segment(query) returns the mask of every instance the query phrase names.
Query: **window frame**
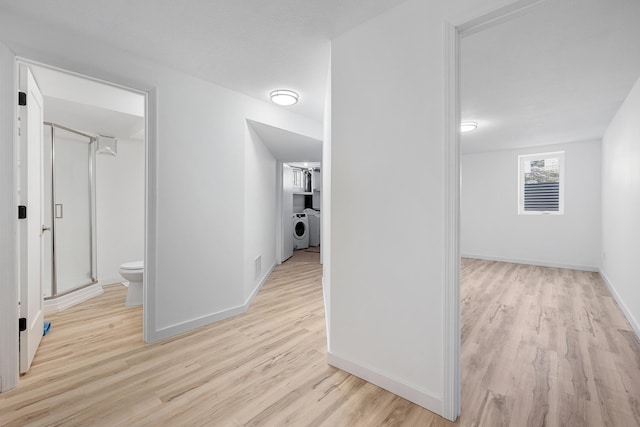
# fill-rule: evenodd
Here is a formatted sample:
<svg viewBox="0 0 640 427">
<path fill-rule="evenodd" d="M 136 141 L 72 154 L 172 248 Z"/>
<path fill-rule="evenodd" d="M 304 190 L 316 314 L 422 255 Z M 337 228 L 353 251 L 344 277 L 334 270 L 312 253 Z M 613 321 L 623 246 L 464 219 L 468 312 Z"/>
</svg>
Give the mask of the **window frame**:
<svg viewBox="0 0 640 427">
<path fill-rule="evenodd" d="M 518 215 L 564 215 L 565 183 L 565 171 L 564 169 L 565 151 L 554 151 L 556 152 L 551 152 L 528 154 L 518 156 Z M 524 209 L 524 189 L 525 181 L 524 162 L 534 160 L 545 160 L 557 157 L 559 168 L 559 182 L 558 205 L 558 211 L 528 211 Z"/>
</svg>

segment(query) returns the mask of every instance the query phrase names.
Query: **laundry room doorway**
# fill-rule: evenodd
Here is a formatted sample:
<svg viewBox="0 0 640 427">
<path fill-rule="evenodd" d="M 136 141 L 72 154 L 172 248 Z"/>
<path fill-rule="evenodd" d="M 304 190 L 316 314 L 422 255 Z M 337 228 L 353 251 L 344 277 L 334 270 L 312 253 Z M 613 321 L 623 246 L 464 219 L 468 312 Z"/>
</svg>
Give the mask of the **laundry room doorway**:
<svg viewBox="0 0 640 427">
<path fill-rule="evenodd" d="M 258 139 L 268 150 L 275 160 L 275 260 L 278 265 L 288 260 L 303 258 L 309 263 L 314 258 L 316 263 L 321 263 L 321 237 L 322 185 L 322 140 L 263 123 L 247 120 L 253 138 Z"/>
</svg>

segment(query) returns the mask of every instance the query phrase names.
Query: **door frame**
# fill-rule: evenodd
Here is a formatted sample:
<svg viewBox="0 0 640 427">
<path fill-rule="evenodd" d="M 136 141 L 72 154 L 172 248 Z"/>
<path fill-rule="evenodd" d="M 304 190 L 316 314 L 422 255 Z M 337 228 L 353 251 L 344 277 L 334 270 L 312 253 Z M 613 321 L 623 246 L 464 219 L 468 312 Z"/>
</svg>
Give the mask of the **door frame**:
<svg viewBox="0 0 640 427">
<path fill-rule="evenodd" d="M 20 143 L 17 133 L 17 118 L 18 64 L 33 65 L 47 68 L 81 78 L 105 84 L 143 95 L 145 99 L 145 219 L 144 255 L 145 271 L 143 286 L 143 338 L 145 342 L 153 342 L 159 339 L 155 333 L 157 329 L 156 320 L 157 231 L 157 89 L 152 86 L 146 86 L 130 81 L 123 77 L 115 78 L 110 75 L 109 80 L 54 66 L 28 58 L 18 56 L 2 43 L 0 49 L 9 51 L 11 55 L 0 54 L 0 72 L 8 77 L 1 80 L 0 87 L 0 227 L 7 232 L 6 244 L 0 245 L 0 318 L 0 393 L 9 390 L 17 385 L 19 377 L 18 355 L 19 349 L 18 332 L 18 302 L 19 258 L 16 251 L 18 243 L 17 194 L 17 153 Z"/>
<path fill-rule="evenodd" d="M 0 74 L 2 78 L 0 82 L 0 232 L 2 236 L 2 243 L 0 247 L 0 314 L 0 392 L 6 391 L 16 386 L 19 378 L 18 331 L 18 319 L 19 315 L 17 303 L 19 291 L 18 283 L 19 273 L 17 252 L 18 246 L 18 230 L 17 209 L 18 201 L 16 188 L 17 182 L 17 100 L 18 84 L 15 54 L 3 43 L 0 47 Z"/>
<path fill-rule="evenodd" d="M 444 127 L 445 201 L 444 199 L 445 221 L 444 276 L 445 280 L 444 299 L 444 328 L 443 417 L 454 421 L 460 414 L 461 409 L 460 392 L 461 388 L 460 303 L 460 222 L 461 166 L 459 129 L 461 105 L 460 92 L 460 38 L 479 32 L 516 17 L 530 8 L 547 0 L 516 0 L 510 4 L 487 11 L 481 11 L 453 22 L 444 22 L 444 53 L 445 57 L 444 84 L 444 110 L 445 114 Z"/>
<path fill-rule="evenodd" d="M 275 229 L 276 231 L 276 264 L 280 265 L 283 261 L 284 241 L 283 213 L 282 211 L 283 199 L 283 167 L 284 161 L 276 160 L 276 214 L 275 212 L 276 219 Z"/>
</svg>

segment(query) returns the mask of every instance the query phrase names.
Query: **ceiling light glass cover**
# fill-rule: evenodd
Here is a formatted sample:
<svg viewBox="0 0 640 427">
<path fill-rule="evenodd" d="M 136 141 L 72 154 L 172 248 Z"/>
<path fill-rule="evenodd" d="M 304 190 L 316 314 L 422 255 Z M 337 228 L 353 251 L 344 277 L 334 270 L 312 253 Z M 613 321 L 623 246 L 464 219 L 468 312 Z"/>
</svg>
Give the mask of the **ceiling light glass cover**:
<svg viewBox="0 0 640 427">
<path fill-rule="evenodd" d="M 271 101 L 279 105 L 286 106 L 295 105 L 298 101 L 299 97 L 297 93 L 291 90 L 280 89 L 278 90 L 273 90 L 270 94 Z"/>
<path fill-rule="evenodd" d="M 460 132 L 465 133 L 465 132 L 469 132 L 475 130 L 477 127 L 477 122 L 467 121 L 466 122 L 462 122 L 460 128 Z"/>
</svg>

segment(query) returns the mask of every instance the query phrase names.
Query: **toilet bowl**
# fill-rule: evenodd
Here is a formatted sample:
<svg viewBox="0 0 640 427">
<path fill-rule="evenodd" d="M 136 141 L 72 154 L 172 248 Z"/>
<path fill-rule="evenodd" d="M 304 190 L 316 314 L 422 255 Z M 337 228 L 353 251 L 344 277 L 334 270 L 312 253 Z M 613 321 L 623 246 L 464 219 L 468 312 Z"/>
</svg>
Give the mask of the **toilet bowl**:
<svg viewBox="0 0 640 427">
<path fill-rule="evenodd" d="M 143 301 L 143 276 L 144 268 L 143 261 L 136 261 L 122 264 L 120 267 L 119 273 L 125 280 L 129 281 L 129 283 L 125 305 L 130 306 L 135 306 L 142 305 Z"/>
</svg>

